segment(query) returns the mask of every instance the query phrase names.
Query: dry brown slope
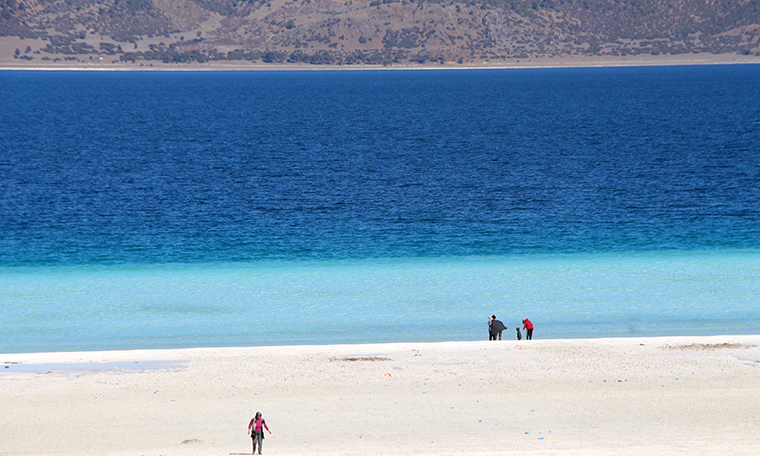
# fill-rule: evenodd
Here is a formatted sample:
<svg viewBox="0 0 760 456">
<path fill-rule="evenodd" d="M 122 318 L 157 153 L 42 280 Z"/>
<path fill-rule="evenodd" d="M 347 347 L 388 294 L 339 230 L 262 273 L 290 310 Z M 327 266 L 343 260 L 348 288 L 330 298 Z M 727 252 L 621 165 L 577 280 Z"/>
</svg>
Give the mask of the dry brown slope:
<svg viewBox="0 0 760 456">
<path fill-rule="evenodd" d="M 610 56 L 706 53 L 760 55 L 760 0 L 702 2 L 695 0 L 667 2 L 660 0 L 492 0 L 484 2 L 453 1 L 243 0 L 1 0 L 0 41 L 22 36 L 30 41 L 29 48 L 20 48 L 14 57 L 31 60 L 54 59 L 91 60 L 114 54 L 122 61 L 202 62 L 218 60 L 235 61 L 333 63 L 475 62 L 562 56 Z"/>
</svg>

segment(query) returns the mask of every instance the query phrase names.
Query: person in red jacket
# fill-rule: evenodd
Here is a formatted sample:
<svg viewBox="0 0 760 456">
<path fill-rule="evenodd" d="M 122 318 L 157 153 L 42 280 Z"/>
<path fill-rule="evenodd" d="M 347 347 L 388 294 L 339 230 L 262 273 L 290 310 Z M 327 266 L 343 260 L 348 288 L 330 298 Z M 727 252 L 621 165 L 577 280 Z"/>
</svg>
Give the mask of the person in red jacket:
<svg viewBox="0 0 760 456">
<path fill-rule="evenodd" d="M 526 330 L 526 340 L 532 340 L 533 329 L 534 327 L 532 323 L 529 319 L 527 319 L 527 318 L 523 320 L 523 330 Z"/>
</svg>

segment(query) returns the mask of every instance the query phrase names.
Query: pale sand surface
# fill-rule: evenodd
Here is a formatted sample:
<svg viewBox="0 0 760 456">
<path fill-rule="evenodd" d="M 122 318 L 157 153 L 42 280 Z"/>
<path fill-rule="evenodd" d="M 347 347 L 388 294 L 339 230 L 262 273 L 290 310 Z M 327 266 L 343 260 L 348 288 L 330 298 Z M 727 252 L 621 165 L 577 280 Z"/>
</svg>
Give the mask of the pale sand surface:
<svg viewBox="0 0 760 456">
<path fill-rule="evenodd" d="M 305 346 L 21 354 L 0 354 L 0 454 L 153 455 L 225 455 L 251 451 L 246 425 L 256 411 L 261 411 L 274 435 L 265 436 L 264 455 L 453 455 L 688 455 L 711 454 L 760 455 L 760 336 L 695 337 L 375 344 L 371 345 Z"/>
</svg>

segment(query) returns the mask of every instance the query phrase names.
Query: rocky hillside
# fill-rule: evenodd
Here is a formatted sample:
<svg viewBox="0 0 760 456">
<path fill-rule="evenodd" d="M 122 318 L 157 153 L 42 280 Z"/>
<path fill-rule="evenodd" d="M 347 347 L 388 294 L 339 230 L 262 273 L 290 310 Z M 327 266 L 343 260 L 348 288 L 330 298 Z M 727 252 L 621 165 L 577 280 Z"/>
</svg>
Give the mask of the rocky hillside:
<svg viewBox="0 0 760 456">
<path fill-rule="evenodd" d="M 15 49 L 15 58 L 124 61 L 199 62 L 226 60 L 268 62 L 304 62 L 314 64 L 474 62 L 567 55 L 614 56 L 639 54 L 732 53 L 760 56 L 760 0 L 411 0 L 0 0 L 0 39 L 18 37 L 30 44 Z"/>
</svg>

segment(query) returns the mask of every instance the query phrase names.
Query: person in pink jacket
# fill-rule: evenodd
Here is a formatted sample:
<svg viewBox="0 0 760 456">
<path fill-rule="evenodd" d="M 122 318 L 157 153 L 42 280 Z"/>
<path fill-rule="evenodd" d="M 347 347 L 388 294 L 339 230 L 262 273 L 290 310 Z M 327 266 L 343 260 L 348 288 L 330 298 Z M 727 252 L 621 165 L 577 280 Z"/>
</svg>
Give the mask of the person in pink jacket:
<svg viewBox="0 0 760 456">
<path fill-rule="evenodd" d="M 526 340 L 532 340 L 533 329 L 534 327 L 532 323 L 529 319 L 527 319 L 527 318 L 523 320 L 523 330 L 526 330 Z"/>
<path fill-rule="evenodd" d="M 258 444 L 258 454 L 260 455 L 262 450 L 263 440 L 264 439 L 263 430 L 266 429 L 271 436 L 271 432 L 268 427 L 260 412 L 257 412 L 254 418 L 250 422 L 248 428 L 248 433 L 252 439 L 253 450 L 252 454 L 256 454 L 257 442 Z"/>
</svg>

